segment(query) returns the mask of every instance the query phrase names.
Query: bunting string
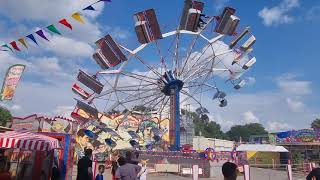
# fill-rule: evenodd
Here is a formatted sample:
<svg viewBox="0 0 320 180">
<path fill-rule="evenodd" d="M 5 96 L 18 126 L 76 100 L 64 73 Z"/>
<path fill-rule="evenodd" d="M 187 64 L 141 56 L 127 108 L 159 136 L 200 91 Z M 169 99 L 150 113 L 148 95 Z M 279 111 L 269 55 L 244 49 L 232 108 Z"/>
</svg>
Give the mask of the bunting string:
<svg viewBox="0 0 320 180">
<path fill-rule="evenodd" d="M 45 40 L 49 42 L 50 41 L 45 34 L 45 30 L 47 30 L 52 33 L 60 35 L 62 35 L 62 34 L 58 29 L 55 24 L 52 24 L 44 28 L 40 29 L 35 32 L 28 35 L 24 37 L 22 37 L 7 44 L 4 44 L 0 46 L 0 51 L 9 51 L 14 52 L 14 49 L 17 53 L 18 52 L 22 51 L 22 47 L 23 47 L 28 50 L 28 44 L 26 40 L 26 38 L 31 40 L 31 41 L 37 45 L 39 45 L 34 35 L 35 34 Z M 82 16 L 80 12 L 74 12 L 70 17 L 82 24 L 85 24 L 85 21 Z M 82 11 L 96 11 L 96 10 L 93 5 L 100 2 L 111 2 L 111 0 L 99 0 L 94 3 L 82 9 Z M 69 21 L 65 18 L 62 19 L 57 22 L 62 25 L 71 30 L 73 30 L 73 27 Z"/>
</svg>

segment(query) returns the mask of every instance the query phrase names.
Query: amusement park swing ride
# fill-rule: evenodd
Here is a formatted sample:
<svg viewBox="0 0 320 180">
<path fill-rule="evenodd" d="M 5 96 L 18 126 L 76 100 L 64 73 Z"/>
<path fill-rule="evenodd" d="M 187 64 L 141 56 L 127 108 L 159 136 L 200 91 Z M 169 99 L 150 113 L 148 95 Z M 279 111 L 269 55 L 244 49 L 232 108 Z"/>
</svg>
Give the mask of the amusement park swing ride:
<svg viewBox="0 0 320 180">
<path fill-rule="evenodd" d="M 226 94 L 218 86 L 218 79 L 224 79 L 225 83 L 230 84 L 237 90 L 243 87 L 246 81 L 240 77 L 256 62 L 256 58 L 252 56 L 252 47 L 256 40 L 249 27 L 244 28 L 238 32 L 240 19 L 236 15 L 236 9 L 227 6 L 219 16 L 211 16 L 204 12 L 204 2 L 186 0 L 178 27 L 170 32 L 162 33 L 155 10 L 149 9 L 134 14 L 134 28 L 140 45 L 132 50 L 124 44 L 116 43 L 111 36 L 107 35 L 96 42 L 97 48 L 92 57 L 101 69 L 92 75 L 80 70 L 76 79 L 93 92 L 89 93 L 76 83 L 72 87 L 73 91 L 83 99 L 77 101 L 76 109 L 80 109 L 89 115 L 89 119 L 99 125 L 99 112 L 111 112 L 115 110 L 124 112 L 123 122 L 136 105 L 146 107 L 143 113 L 145 116 L 153 110 L 160 116 L 165 116 L 170 119 L 169 128 L 169 134 L 170 144 L 173 149 L 180 149 L 180 107 L 187 104 L 191 104 L 199 114 L 209 113 L 202 105 L 204 93 L 210 94 L 220 107 L 227 106 Z M 117 135 L 117 128 L 112 130 L 108 128 L 102 127 L 113 134 L 113 140 Z M 74 111 L 72 116 L 77 119 L 85 120 Z M 105 142 L 112 145 L 113 141 L 111 137 Z M 150 54 L 158 56 L 150 58 Z M 129 133 L 134 137 L 134 132 Z"/>
</svg>

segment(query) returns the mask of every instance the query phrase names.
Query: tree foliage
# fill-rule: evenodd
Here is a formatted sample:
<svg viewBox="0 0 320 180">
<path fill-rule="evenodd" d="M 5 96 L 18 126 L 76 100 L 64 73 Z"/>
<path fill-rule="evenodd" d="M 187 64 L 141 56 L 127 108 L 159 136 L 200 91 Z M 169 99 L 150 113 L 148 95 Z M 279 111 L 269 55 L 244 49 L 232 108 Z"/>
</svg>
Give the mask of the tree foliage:
<svg viewBox="0 0 320 180">
<path fill-rule="evenodd" d="M 12 115 L 11 114 L 7 109 L 0 107 L 0 124 L 1 126 L 5 126 L 7 122 L 7 121 L 12 119 Z"/>
<path fill-rule="evenodd" d="M 209 138 L 214 138 L 225 139 L 226 137 L 226 136 L 221 129 L 221 126 L 215 122 L 214 121 L 210 121 L 209 117 L 206 114 L 200 115 L 194 112 L 188 112 L 184 110 L 182 110 L 182 114 L 184 115 L 188 115 L 193 120 L 195 133 L 196 136 L 199 136 L 201 131 L 201 136 L 203 136 Z"/>
<path fill-rule="evenodd" d="M 255 135 L 261 135 L 266 134 L 268 133 L 262 125 L 258 123 L 249 123 L 251 124 L 242 125 L 238 125 L 231 127 L 231 128 L 227 133 L 227 134 L 231 140 L 238 141 L 240 140 L 240 136 L 241 137 L 243 141 L 249 141 L 250 136 Z"/>
<path fill-rule="evenodd" d="M 320 118 L 319 120 L 318 118 L 314 120 L 311 125 L 312 128 L 320 128 Z"/>
</svg>

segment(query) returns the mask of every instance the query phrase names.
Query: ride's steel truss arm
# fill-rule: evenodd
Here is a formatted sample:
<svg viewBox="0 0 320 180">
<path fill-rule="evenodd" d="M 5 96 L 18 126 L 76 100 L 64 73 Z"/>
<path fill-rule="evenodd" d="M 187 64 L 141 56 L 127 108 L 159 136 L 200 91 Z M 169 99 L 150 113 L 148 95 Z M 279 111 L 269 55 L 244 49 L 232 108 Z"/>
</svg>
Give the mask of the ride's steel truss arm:
<svg viewBox="0 0 320 180">
<path fill-rule="evenodd" d="M 163 76 L 155 69 L 155 68 L 150 65 L 140 57 L 136 55 L 135 56 L 136 60 L 137 59 L 145 66 L 150 70 L 156 75 L 159 77 Z"/>
<path fill-rule="evenodd" d="M 187 98 L 186 98 L 180 102 L 181 104 L 185 102 L 187 100 L 185 99 L 190 99 L 190 98 L 194 100 L 195 102 L 201 106 L 202 106 L 200 102 L 195 98 L 187 92 L 183 90 L 181 90 L 181 93 L 187 96 Z"/>
<path fill-rule="evenodd" d="M 128 76 L 130 75 L 132 77 L 138 77 L 142 79 L 143 81 L 145 79 L 157 81 L 159 79 L 151 77 L 146 75 L 135 73 L 124 71 L 122 71 L 121 74 Z"/>
<path fill-rule="evenodd" d="M 216 53 L 218 54 L 213 53 L 213 55 L 211 55 L 203 59 L 202 62 L 207 63 L 205 62 L 209 63 L 210 61 L 214 61 L 214 59 L 218 57 L 226 54 L 232 52 L 232 50 L 227 50 L 222 52 Z M 197 68 L 198 69 L 196 65 L 197 63 L 198 65 L 198 62 L 204 54 L 209 48 L 209 46 L 207 46 L 205 50 L 202 52 L 201 53 L 199 57 L 197 59 L 192 65 L 186 72 L 185 74 L 188 74 L 191 70 L 192 72 L 193 68 Z"/>
<path fill-rule="evenodd" d="M 131 97 L 122 98 L 120 101 L 118 97 L 116 98 L 118 99 L 108 110 L 108 112 L 116 108 L 120 105 L 121 105 L 131 102 L 136 101 L 138 100 L 147 98 L 152 97 L 156 95 L 160 95 L 162 93 L 158 93 L 144 96 L 140 96 L 141 94 L 145 94 L 145 92 L 140 92 L 142 93 L 135 94 L 135 96 L 129 96 Z M 134 97 L 136 98 L 133 98 Z"/>
<path fill-rule="evenodd" d="M 172 60 L 173 62 L 173 68 L 175 73 L 178 74 L 179 74 L 178 69 L 179 71 L 179 53 L 178 55 L 179 51 L 178 53 L 179 47 L 180 37 L 180 33 L 177 33 L 176 36 L 176 40 L 175 47 L 174 56 Z"/>
<path fill-rule="evenodd" d="M 204 79 L 200 84 L 203 83 L 207 82 L 208 80 L 211 76 L 211 74 L 212 72 L 208 73 L 207 73 L 205 78 Z M 191 94 L 187 93 L 191 96 L 192 96 L 196 94 L 199 89 L 201 89 L 202 86 L 198 86 L 200 87 L 196 88 L 196 90 L 194 90 Z M 185 102 L 188 98 L 186 98 L 179 103 L 181 103 Z"/>
<path fill-rule="evenodd" d="M 161 103 L 159 107 L 160 107 L 158 111 L 160 114 L 161 114 L 168 103 L 170 99 L 170 97 L 167 97 L 166 95 L 166 97 Z"/>
<path fill-rule="evenodd" d="M 187 53 L 187 57 L 182 66 L 182 67 L 181 71 L 179 75 L 184 71 L 184 69 L 188 62 L 188 58 L 189 59 L 193 49 L 199 37 L 201 37 L 200 35 L 208 26 L 214 18 L 212 16 L 207 22 L 207 23 L 201 30 L 196 33 L 195 32 L 196 36 L 190 45 L 189 49 Z"/>
<path fill-rule="evenodd" d="M 156 40 L 155 39 L 155 44 L 157 51 L 157 53 L 160 58 L 161 68 L 161 72 L 163 68 L 165 71 L 165 72 L 168 71 L 168 70 L 165 60 L 164 56 L 162 55 L 161 48 L 158 46 L 160 46 L 158 41 Z"/>
</svg>

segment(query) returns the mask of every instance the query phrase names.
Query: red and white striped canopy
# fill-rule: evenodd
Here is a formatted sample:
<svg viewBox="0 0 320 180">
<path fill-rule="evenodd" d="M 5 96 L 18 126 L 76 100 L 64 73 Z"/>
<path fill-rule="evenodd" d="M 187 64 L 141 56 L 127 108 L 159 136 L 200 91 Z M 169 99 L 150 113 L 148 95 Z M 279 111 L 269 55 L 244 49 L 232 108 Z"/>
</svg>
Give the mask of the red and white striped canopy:
<svg viewBox="0 0 320 180">
<path fill-rule="evenodd" d="M 8 131 L 4 133 L 0 133 L 0 148 L 17 148 L 25 150 L 49 151 L 53 149 L 57 149 L 61 148 L 60 145 L 59 141 L 57 139 L 40 134 L 22 131 Z"/>
</svg>

